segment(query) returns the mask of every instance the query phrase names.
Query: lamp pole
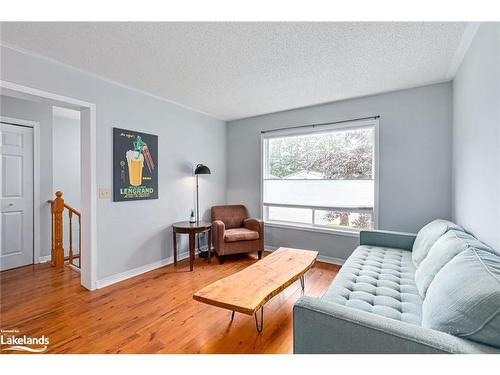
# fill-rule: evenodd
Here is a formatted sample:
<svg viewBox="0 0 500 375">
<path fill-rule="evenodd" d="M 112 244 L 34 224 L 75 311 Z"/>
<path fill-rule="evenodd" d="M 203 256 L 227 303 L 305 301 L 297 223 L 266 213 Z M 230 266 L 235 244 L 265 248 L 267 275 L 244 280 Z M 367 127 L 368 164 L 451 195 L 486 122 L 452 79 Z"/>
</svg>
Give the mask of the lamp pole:
<svg viewBox="0 0 500 375">
<path fill-rule="evenodd" d="M 196 225 L 200 225 L 199 201 L 199 174 L 211 174 L 211 173 L 210 169 L 206 166 L 202 164 L 197 164 L 194 173 L 196 176 Z M 200 255 L 201 254 L 200 245 L 200 237 L 198 233 L 197 238 L 198 251 Z"/>
<path fill-rule="evenodd" d="M 197 173 L 196 178 L 196 224 L 199 225 L 199 176 Z M 200 239 L 199 234 L 196 235 L 197 239 L 198 254 L 200 254 Z"/>
<path fill-rule="evenodd" d="M 199 176 L 197 173 L 196 178 L 196 217 L 197 225 L 199 222 Z"/>
</svg>

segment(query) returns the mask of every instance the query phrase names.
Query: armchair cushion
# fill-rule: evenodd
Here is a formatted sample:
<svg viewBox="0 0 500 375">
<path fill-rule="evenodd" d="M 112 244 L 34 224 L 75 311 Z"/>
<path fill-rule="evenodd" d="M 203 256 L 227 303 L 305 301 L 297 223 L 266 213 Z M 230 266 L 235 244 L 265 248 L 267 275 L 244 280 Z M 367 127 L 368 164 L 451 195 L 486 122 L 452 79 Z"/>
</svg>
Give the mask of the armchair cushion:
<svg viewBox="0 0 500 375">
<path fill-rule="evenodd" d="M 234 228 L 232 229 L 226 229 L 224 233 L 224 241 L 227 242 L 234 242 L 243 241 L 258 240 L 259 238 L 259 233 L 256 231 L 250 230 L 246 228 Z"/>
</svg>

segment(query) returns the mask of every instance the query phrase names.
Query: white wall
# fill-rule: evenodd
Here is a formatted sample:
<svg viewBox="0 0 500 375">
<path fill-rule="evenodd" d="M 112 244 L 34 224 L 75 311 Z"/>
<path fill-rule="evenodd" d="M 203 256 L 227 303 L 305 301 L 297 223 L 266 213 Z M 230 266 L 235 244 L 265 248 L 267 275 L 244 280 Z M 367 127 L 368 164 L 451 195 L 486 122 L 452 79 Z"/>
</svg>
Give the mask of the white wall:
<svg viewBox="0 0 500 375">
<path fill-rule="evenodd" d="M 110 82 L 53 61 L 14 50 L 3 46 L 1 50 L 1 79 L 23 85 L 78 99 L 96 104 L 97 128 L 97 186 L 112 189 L 112 127 L 121 127 L 158 135 L 159 149 L 158 169 L 159 173 L 159 200 L 153 200 L 115 203 L 108 199 L 99 199 L 97 203 L 97 275 L 99 279 L 158 261 L 172 256 L 172 243 L 171 224 L 176 221 L 188 219 L 190 209 L 194 207 L 195 188 L 191 165 L 201 162 L 210 167 L 212 174 L 201 180 L 200 200 L 204 218 L 209 218 L 208 207 L 226 202 L 226 124 L 222 121 L 177 105 Z M 179 245 L 186 251 L 187 242 L 184 237 Z"/>
<path fill-rule="evenodd" d="M 67 204 L 79 211 L 81 210 L 80 203 L 80 116 L 80 112 L 68 109 L 57 107 L 53 107 L 53 121 L 52 125 L 53 147 L 52 151 L 53 175 L 53 190 L 63 192 L 63 198 Z M 69 217 L 65 210 L 63 218 L 64 231 L 63 236 L 63 247 L 65 251 L 65 255 L 69 255 Z M 73 251 L 77 253 L 78 245 L 78 237 L 77 218 L 73 215 Z"/>
<path fill-rule="evenodd" d="M 482 23 L 471 44 L 453 82 L 453 218 L 459 224 L 489 245 L 500 251 L 500 23 Z"/>
<path fill-rule="evenodd" d="M 260 215 L 260 131 L 272 129 L 380 115 L 379 228 L 383 229 L 415 232 L 428 222 L 437 218 L 451 219 L 451 159 L 452 99 L 450 82 L 326 104 L 228 122 L 228 203 L 241 203 L 246 205 L 254 216 Z M 358 243 L 358 238 L 331 234 L 308 232 L 300 230 L 266 227 L 266 244 L 274 246 L 288 246 L 316 249 L 324 256 L 343 259 L 347 258 Z"/>
<path fill-rule="evenodd" d="M 40 206 L 34 208 L 34 215 L 40 214 L 40 256 L 43 257 L 50 255 L 50 206 L 46 201 L 54 198 L 52 183 L 52 108 L 50 105 L 23 100 L 4 96 L 0 96 L 0 114 L 3 116 L 26 120 L 34 121 L 40 123 L 40 148 L 41 152 L 40 159 L 40 164 L 41 168 L 40 175 L 40 183 L 38 187 L 40 196 Z M 39 262 L 35 258 L 34 262 Z"/>
</svg>

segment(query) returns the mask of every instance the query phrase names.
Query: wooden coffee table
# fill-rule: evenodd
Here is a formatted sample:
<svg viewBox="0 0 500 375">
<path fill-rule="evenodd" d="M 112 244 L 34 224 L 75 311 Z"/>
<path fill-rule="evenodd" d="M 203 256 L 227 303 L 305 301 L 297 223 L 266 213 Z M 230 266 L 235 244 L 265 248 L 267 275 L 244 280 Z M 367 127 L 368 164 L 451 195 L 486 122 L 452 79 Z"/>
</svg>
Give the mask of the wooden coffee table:
<svg viewBox="0 0 500 375">
<path fill-rule="evenodd" d="M 302 290 L 304 292 L 304 275 L 313 265 L 318 255 L 317 251 L 304 250 L 289 248 L 280 248 L 271 254 L 241 271 L 219 280 L 205 287 L 194 294 L 193 298 L 197 301 L 227 309 L 232 311 L 231 321 L 236 311 L 248 315 L 254 315 L 257 331 L 261 333 L 263 326 L 263 308 L 265 303 L 300 278 Z M 257 317 L 257 313 L 260 309 L 260 325 Z"/>
</svg>

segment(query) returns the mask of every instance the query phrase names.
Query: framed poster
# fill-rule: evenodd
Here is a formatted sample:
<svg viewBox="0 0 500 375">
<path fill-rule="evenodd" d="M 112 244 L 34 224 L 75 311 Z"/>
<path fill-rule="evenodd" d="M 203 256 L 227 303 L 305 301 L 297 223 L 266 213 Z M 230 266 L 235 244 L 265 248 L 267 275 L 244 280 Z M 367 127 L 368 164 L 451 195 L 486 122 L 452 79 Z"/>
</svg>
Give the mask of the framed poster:
<svg viewBox="0 0 500 375">
<path fill-rule="evenodd" d="M 158 199 L 158 136 L 129 130 L 117 128 L 113 128 L 113 201 L 130 201 L 135 200 Z"/>
</svg>

